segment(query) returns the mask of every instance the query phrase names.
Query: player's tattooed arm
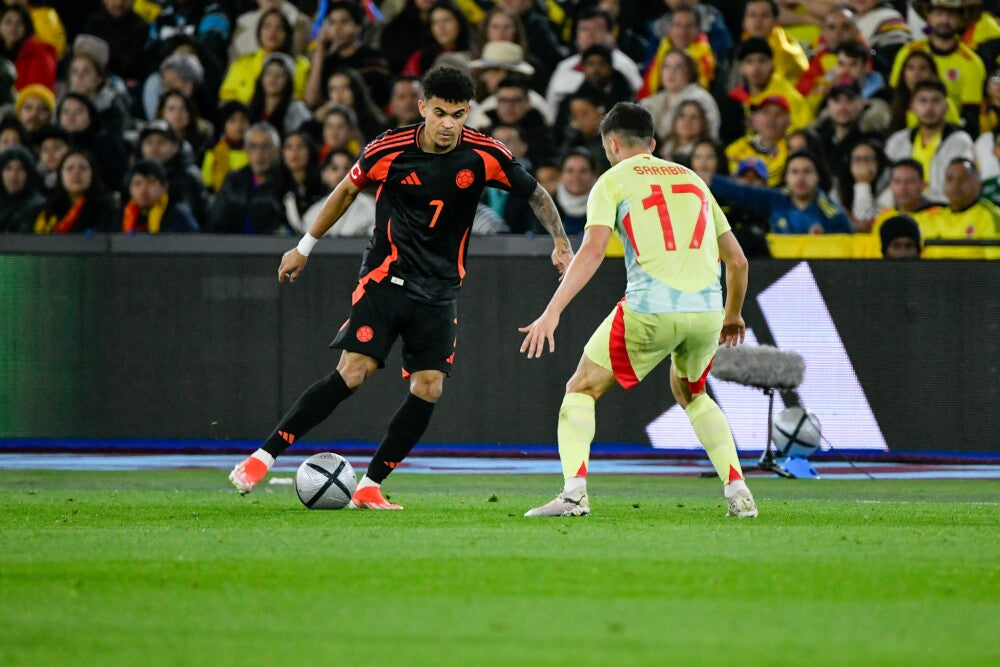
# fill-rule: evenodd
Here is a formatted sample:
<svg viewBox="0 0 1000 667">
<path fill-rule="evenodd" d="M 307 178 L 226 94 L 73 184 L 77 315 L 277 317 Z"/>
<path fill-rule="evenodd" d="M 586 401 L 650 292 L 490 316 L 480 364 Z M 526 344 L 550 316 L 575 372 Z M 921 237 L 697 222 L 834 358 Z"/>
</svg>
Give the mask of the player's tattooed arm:
<svg viewBox="0 0 1000 667">
<path fill-rule="evenodd" d="M 553 238 L 555 246 L 552 255 L 553 264 L 559 270 L 560 274 L 564 274 L 573 258 L 573 252 L 559 214 L 554 202 L 546 190 L 539 183 L 529 199 L 529 203 L 534 213 L 543 226 Z"/>
</svg>

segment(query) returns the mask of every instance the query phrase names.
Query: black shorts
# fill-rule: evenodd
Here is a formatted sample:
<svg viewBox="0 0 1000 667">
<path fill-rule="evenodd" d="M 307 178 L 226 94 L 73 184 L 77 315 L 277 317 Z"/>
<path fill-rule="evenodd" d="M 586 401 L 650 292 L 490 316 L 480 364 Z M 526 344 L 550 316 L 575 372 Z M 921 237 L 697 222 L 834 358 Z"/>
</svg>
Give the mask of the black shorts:
<svg viewBox="0 0 1000 667">
<path fill-rule="evenodd" d="M 379 368 L 385 367 L 385 360 L 397 338 L 401 336 L 403 344 L 402 354 L 404 375 L 423 370 L 437 370 L 449 374 L 452 367 L 457 339 L 457 303 L 434 305 L 419 302 L 411 298 L 404 287 L 395 285 L 387 279 L 379 283 L 372 281 L 365 284 L 363 292 L 354 304 L 348 321 L 344 323 L 330 347 L 365 355 L 377 359 Z"/>
</svg>

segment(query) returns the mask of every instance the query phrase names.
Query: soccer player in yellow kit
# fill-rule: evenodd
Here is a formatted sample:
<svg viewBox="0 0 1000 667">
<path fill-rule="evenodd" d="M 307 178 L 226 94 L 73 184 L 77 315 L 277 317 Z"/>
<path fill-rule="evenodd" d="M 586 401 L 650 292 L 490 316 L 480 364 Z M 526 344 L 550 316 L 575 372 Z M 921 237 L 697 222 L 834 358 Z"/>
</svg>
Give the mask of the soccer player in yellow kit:
<svg viewBox="0 0 1000 667">
<path fill-rule="evenodd" d="M 724 214 L 704 183 L 692 170 L 652 156 L 654 130 L 651 115 L 637 103 L 618 103 L 601 122 L 602 143 L 613 167 L 601 176 L 589 195 L 584 242 L 541 317 L 519 331 L 527 334 L 520 348 L 530 358 L 540 358 L 547 341 L 550 352 L 554 352 L 554 335 L 562 311 L 593 276 L 602 261 L 612 230 L 623 240 L 628 279 L 626 295 L 593 334 L 570 381 L 559 412 L 558 442 L 565 482 L 563 490 L 552 502 L 527 512 L 525 516 L 579 516 L 591 513 L 586 486 L 590 447 L 595 431 L 595 401 L 617 382 L 627 389 L 638 383 L 667 356 L 671 356 L 670 384 L 674 397 L 684 409 L 724 486 L 729 516 L 757 517 L 757 508 L 743 477 L 729 423 L 720 408 L 705 392 L 705 382 L 719 342 L 731 347 L 743 341 L 746 327 L 740 313 L 747 290 L 748 264 Z M 727 292 L 723 305 L 719 259 L 726 263 Z"/>
</svg>

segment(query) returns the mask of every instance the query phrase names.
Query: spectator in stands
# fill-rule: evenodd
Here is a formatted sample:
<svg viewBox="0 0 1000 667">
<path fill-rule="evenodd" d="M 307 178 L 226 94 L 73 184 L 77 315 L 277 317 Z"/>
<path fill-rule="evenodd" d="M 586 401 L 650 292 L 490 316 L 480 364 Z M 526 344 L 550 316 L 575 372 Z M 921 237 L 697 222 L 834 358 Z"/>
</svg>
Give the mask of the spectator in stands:
<svg viewBox="0 0 1000 667">
<path fill-rule="evenodd" d="M 500 7 L 495 7 L 486 12 L 483 19 L 478 28 L 475 54 L 477 59 L 482 58 L 484 49 L 488 43 L 498 41 L 514 43 L 521 47 L 522 54 L 527 53 L 528 49 L 525 27 L 519 16 L 511 11 Z"/>
<path fill-rule="evenodd" d="M 615 69 L 623 74 L 628 81 L 633 91 L 638 90 L 642 84 L 642 77 L 635 63 L 615 47 L 613 34 L 614 26 L 612 19 L 607 13 L 596 9 L 590 9 L 580 13 L 576 22 L 576 35 L 575 42 L 578 54 L 565 59 L 558 64 L 549 82 L 546 94 L 546 98 L 552 108 L 558 109 L 563 99 L 578 89 L 584 80 L 581 64 L 581 54 L 593 44 L 602 44 L 612 49 L 612 63 Z"/>
<path fill-rule="evenodd" d="M 822 139 L 814 129 L 810 128 L 806 128 L 790 132 L 786 135 L 789 154 L 802 151 L 807 151 L 818 157 L 823 164 L 827 164 L 829 160 L 826 155 Z M 825 182 L 821 180 L 820 188 L 828 191 L 832 187 L 830 182 Z"/>
<path fill-rule="evenodd" d="M 352 236 L 369 237 L 373 233 L 375 222 L 375 198 L 370 188 L 360 192 L 348 209 L 332 227 L 327 231 L 326 236 Z M 327 193 L 331 192 L 344 178 L 354 163 L 354 158 L 346 149 L 336 148 L 331 150 L 322 164 L 321 177 Z M 302 217 L 298 233 L 304 234 L 308 232 L 323 206 L 325 197 L 312 205 Z M 290 221 L 291 226 L 295 227 L 295 223 Z"/>
<path fill-rule="evenodd" d="M 707 173 L 726 176 L 730 174 L 728 158 L 719 142 L 708 137 L 704 137 L 695 142 L 693 149 L 687 160 L 680 163 L 698 173 Z"/>
<path fill-rule="evenodd" d="M 294 98 L 295 61 L 285 53 L 275 52 L 266 56 L 260 76 L 256 84 L 249 106 L 251 123 L 266 122 L 276 128 L 282 136 L 296 131 L 313 116 L 303 101 Z"/>
<path fill-rule="evenodd" d="M 785 189 L 754 187 L 740 184 L 729 178 L 706 173 L 699 174 L 709 186 L 721 205 L 729 205 L 767 218 L 772 233 L 790 234 L 851 233 L 849 218 L 841 207 L 831 200 L 827 193 L 818 187 L 822 166 L 814 155 L 804 152 L 790 154 L 786 163 Z"/>
<path fill-rule="evenodd" d="M 499 85 L 496 95 L 497 104 L 496 109 L 486 113 L 490 127 L 502 124 L 518 126 L 529 147 L 529 157 L 535 165 L 550 159 L 553 141 L 541 112 L 532 106 L 530 94 L 530 86 L 526 77 L 519 75 L 512 75 L 505 78 Z"/>
<path fill-rule="evenodd" d="M 959 31 L 962 36 L 962 42 L 975 51 L 981 58 L 985 64 L 994 63 L 1000 54 L 1000 21 L 989 11 L 984 11 L 984 0 L 966 0 L 960 9 L 965 10 L 960 14 Z M 998 7 L 995 1 L 990 3 L 991 12 L 996 12 Z M 926 1 L 921 3 L 925 7 L 934 4 Z M 918 3 L 913 2 L 915 9 Z"/>
<path fill-rule="evenodd" d="M 160 64 L 158 70 L 145 79 L 142 92 L 143 108 L 147 120 L 155 120 L 158 105 L 164 91 L 177 90 L 185 94 L 197 104 L 200 109 L 209 109 L 214 107 L 214 102 L 206 106 L 206 103 L 216 99 L 214 90 L 208 90 L 205 78 L 205 71 L 197 55 L 188 51 L 186 46 L 169 56 Z"/>
<path fill-rule="evenodd" d="M 888 218 L 879 230 L 882 254 L 885 259 L 897 260 L 904 259 L 919 259 L 922 248 L 920 229 L 917 222 L 910 216 L 902 214 Z"/>
<path fill-rule="evenodd" d="M 303 217 L 309 208 L 329 194 L 321 179 L 319 156 L 318 150 L 311 136 L 304 132 L 294 132 L 285 137 L 281 152 L 282 167 L 278 172 L 278 183 L 277 192 L 281 196 L 287 222 L 294 232 L 304 228 Z"/>
<path fill-rule="evenodd" d="M 889 174 L 885 157 L 882 139 L 870 136 L 857 139 L 849 148 L 848 158 L 841 168 L 841 172 L 838 176 L 834 193 L 835 199 L 848 213 L 854 232 L 867 232 L 871 230 L 879 209 L 877 202 L 878 195 L 888 186 Z"/>
<path fill-rule="evenodd" d="M 786 136 L 790 123 L 790 112 L 787 100 L 780 96 L 765 97 L 760 103 L 752 108 L 750 119 L 750 127 L 752 134 L 741 137 L 727 146 L 725 152 L 728 159 L 730 172 L 735 173 L 738 165 L 744 160 L 750 158 L 757 158 L 766 166 L 768 173 L 768 185 L 778 187 L 783 181 L 787 157 L 789 153 Z"/>
<path fill-rule="evenodd" d="M 913 89 L 919 81 L 927 79 L 939 79 L 934 60 L 928 52 L 922 51 L 912 51 L 904 59 L 900 68 L 901 72 L 898 82 L 892 86 L 894 92 L 891 107 L 891 117 L 888 132 L 895 132 L 904 128 L 913 128 L 917 126 L 917 119 L 910 107 Z M 949 98 L 945 121 L 958 126 L 962 122 L 957 109 L 953 101 Z"/>
<path fill-rule="evenodd" d="M 510 233 L 520 234 L 540 232 L 544 229 L 533 212 L 527 199 L 514 193 L 495 188 L 485 188 L 482 201 L 502 218 Z M 527 171 L 532 172 L 533 166 L 527 156 L 528 147 L 522 136 L 519 128 L 511 125 L 499 125 L 493 129 L 492 136 L 506 146 L 511 153 Z"/>
<path fill-rule="evenodd" d="M 914 88 L 911 106 L 919 122 L 916 130 L 902 129 L 889 137 L 885 152 L 888 159 L 892 161 L 912 157 L 921 163 L 928 180 L 926 195 L 933 201 L 944 201 L 944 184 L 946 167 L 957 157 L 973 158 L 973 141 L 966 132 L 944 120 L 947 107 L 946 88 L 942 82 L 932 79 L 917 82 Z"/>
<path fill-rule="evenodd" d="M 102 232 L 115 228 L 116 208 L 113 198 L 105 189 L 99 170 L 94 161 L 87 152 L 74 148 L 67 153 L 59 167 L 59 179 L 36 218 L 34 229 L 36 234 L 63 233 Z"/>
<path fill-rule="evenodd" d="M 602 44 L 593 44 L 581 53 L 581 67 L 584 75 L 584 79 L 579 90 L 585 88 L 599 96 L 603 109 L 609 109 L 619 101 L 634 101 L 634 92 L 625 77 L 612 67 L 612 52 L 608 47 Z M 564 99 L 557 113 L 555 127 L 564 127 L 569 117 L 569 97 Z"/>
<path fill-rule="evenodd" d="M 753 37 L 738 44 L 736 57 L 743 83 L 730 91 L 728 98 L 742 105 L 745 118 L 749 115 L 750 108 L 759 104 L 761 100 L 767 97 L 782 97 L 787 101 L 791 112 L 791 129 L 795 130 L 806 126 L 812 121 L 812 115 L 805 100 L 789 81 L 775 71 L 771 48 L 763 38 Z M 755 0 L 754 5 L 768 5 Z"/>
<path fill-rule="evenodd" d="M 107 71 L 122 78 L 132 88 L 147 75 L 149 67 L 143 56 L 144 48 L 149 35 L 150 25 L 134 11 L 134 0 L 102 0 L 103 7 L 99 12 L 89 14 L 83 24 L 83 34 L 93 35 L 105 41 L 108 45 L 110 54 Z"/>
<path fill-rule="evenodd" d="M 558 64 L 566 55 L 566 51 L 560 44 L 552 25 L 546 15 L 535 6 L 534 0 L 494 0 L 494 6 L 507 10 L 519 17 L 525 28 L 527 43 L 526 54 L 533 60 L 537 73 L 537 80 L 541 82 L 549 81 Z M 558 105 L 552 104 L 553 109 Z"/>
<path fill-rule="evenodd" d="M 982 134 L 975 142 L 974 149 L 976 156 L 976 162 L 979 167 L 982 181 L 982 196 L 995 204 L 1000 205 L 1000 130 Z"/>
<path fill-rule="evenodd" d="M 406 4 L 400 13 L 385 24 L 382 29 L 379 41 L 379 51 L 383 53 L 388 60 L 391 72 L 400 72 L 413 53 L 421 48 L 421 38 L 429 28 L 429 10 L 435 4 L 435 0 L 406 0 Z"/>
<path fill-rule="evenodd" d="M 982 136 L 988 133 L 993 133 L 1000 122 L 1000 64 L 994 64 L 990 69 L 984 88 L 983 102 L 981 103 L 979 130 Z"/>
<path fill-rule="evenodd" d="M 610 15 L 616 27 L 615 36 L 617 47 L 638 65 L 647 63 L 649 56 L 655 49 L 656 42 L 650 43 L 646 36 L 646 28 L 638 14 L 637 9 L 630 0 L 625 0 L 626 6 L 622 7 L 622 0 L 598 0 L 597 7 Z M 581 11 L 586 8 L 586 3 L 577 4 Z M 551 20 L 555 24 L 555 18 Z"/>
<path fill-rule="evenodd" d="M 1000 209 L 990 201 L 980 197 L 981 182 L 978 170 L 971 159 L 957 156 L 948 163 L 943 190 L 949 204 L 931 218 L 932 224 L 921 230 L 924 239 L 1000 239 Z M 988 248 L 928 248 L 925 252 L 926 258 L 1000 258 L 1000 247 Z"/>
<path fill-rule="evenodd" d="M 327 14 L 316 40 L 316 46 L 312 53 L 309 78 L 303 99 L 313 108 L 324 102 L 324 89 L 335 70 L 353 69 L 361 76 L 371 93 L 373 99 L 379 108 L 384 108 L 389 100 L 392 78 L 388 60 L 379 50 L 362 43 L 364 28 L 364 12 L 356 3 L 338 0 L 329 5 Z"/>
<path fill-rule="evenodd" d="M 356 115 L 353 110 L 342 105 L 334 105 L 327 110 L 321 129 L 322 141 L 319 150 L 319 159 L 323 162 L 332 150 L 341 149 L 348 151 L 353 157 L 357 158 L 362 148 L 361 133 L 358 127 Z"/>
<path fill-rule="evenodd" d="M 647 32 L 651 39 L 651 44 L 658 44 L 660 39 L 666 34 L 674 10 L 684 6 L 693 6 L 699 16 L 699 30 L 707 35 L 713 53 L 717 55 L 717 66 L 726 64 L 722 59 L 730 52 L 734 43 L 733 38 L 719 9 L 712 4 L 702 3 L 697 0 L 661 0 L 667 10 L 663 15 L 651 22 Z M 648 61 L 650 54 L 645 54 L 637 61 Z"/>
<path fill-rule="evenodd" d="M 14 111 L 16 116 L 32 138 L 32 143 L 37 145 L 36 134 L 51 123 L 55 105 L 55 97 L 48 88 L 39 84 L 32 84 L 24 88 L 19 92 L 14 104 Z"/>
<path fill-rule="evenodd" d="M 535 71 L 533 66 L 526 61 L 520 46 L 512 42 L 494 41 L 484 47 L 481 57 L 471 62 L 470 67 L 477 85 L 478 102 L 471 111 L 468 126 L 483 130 L 487 129 L 492 123 L 488 114 L 495 111 L 497 107 L 497 93 L 501 82 L 508 76 L 530 77 Z M 546 99 L 539 93 L 529 87 L 528 92 L 531 107 L 540 112 L 547 126 L 552 126 L 556 121 L 556 110 L 550 108 Z"/>
<path fill-rule="evenodd" d="M 364 81 L 356 71 L 346 68 L 334 69 L 327 83 L 328 96 L 327 101 L 314 112 L 316 120 L 321 121 L 326 118 L 328 110 L 335 106 L 343 106 L 352 110 L 356 117 L 356 125 L 360 129 L 363 142 L 371 141 L 388 127 L 388 121 L 380 109 L 375 103 Z"/>
<path fill-rule="evenodd" d="M 172 200 L 168 192 L 167 178 L 163 169 L 158 163 L 151 160 L 142 159 L 137 161 L 130 170 L 126 179 L 129 198 L 123 209 L 120 231 L 127 234 L 146 233 L 152 234 L 194 232 L 199 231 L 199 226 L 192 212 L 185 203 Z"/>
<path fill-rule="evenodd" d="M 387 123 L 390 128 L 396 128 L 420 122 L 421 118 L 419 111 L 418 104 L 420 97 L 420 88 L 419 81 L 412 77 L 404 77 L 400 76 L 393 83 L 388 110 L 388 118 Z"/>
<path fill-rule="evenodd" d="M 186 142 L 192 148 L 194 164 L 202 164 L 212 138 L 214 131 L 212 124 L 200 117 L 198 111 L 193 102 L 188 96 L 178 90 L 172 90 L 165 93 L 161 98 L 157 113 L 157 118 L 164 120 L 168 123 L 180 139 Z"/>
<path fill-rule="evenodd" d="M 35 140 L 38 147 L 39 156 L 38 167 L 46 193 L 51 192 L 55 186 L 58 179 L 58 168 L 62 160 L 70 149 L 70 134 L 60 127 L 55 125 L 48 125 L 40 130 L 35 136 Z"/>
<path fill-rule="evenodd" d="M 877 100 L 883 102 L 886 106 L 886 114 L 888 110 L 888 105 L 883 98 L 890 98 L 890 93 L 881 74 L 873 70 L 870 50 L 860 42 L 848 41 L 840 44 L 834 52 L 837 57 L 835 84 L 849 78 L 857 83 L 861 90 L 862 97 L 870 102 Z"/>
<path fill-rule="evenodd" d="M 254 93 L 255 87 L 264 67 L 265 59 L 275 54 L 284 54 L 292 63 L 293 96 L 297 99 L 302 98 L 310 68 L 309 60 L 303 56 L 292 56 L 293 29 L 287 19 L 279 9 L 271 9 L 262 13 L 257 29 L 257 36 L 261 48 L 251 54 L 238 58 L 231 63 L 219 91 L 219 99 L 224 101 L 237 100 L 249 105 Z"/>
<path fill-rule="evenodd" d="M 151 25 L 146 48 L 147 54 L 157 61 L 162 59 L 164 52 L 173 52 L 172 44 L 179 36 L 194 40 L 204 51 L 204 55 L 219 63 L 226 62 L 226 52 L 231 30 L 229 20 L 219 3 L 212 0 L 161 0 L 162 8 Z"/>
<path fill-rule="evenodd" d="M 243 143 L 245 133 L 249 125 L 249 108 L 238 102 L 233 101 L 225 103 L 220 109 L 219 116 L 223 131 L 218 141 L 212 149 L 206 152 L 202 164 L 202 174 L 204 182 L 211 193 L 219 192 L 227 174 L 248 165 L 248 158 Z"/>
<path fill-rule="evenodd" d="M 101 119 L 101 125 L 105 132 L 119 137 L 124 131 L 135 128 L 136 121 L 131 112 L 131 99 L 128 91 L 121 80 L 109 78 L 107 72 L 110 53 L 108 44 L 99 38 L 89 35 L 79 35 L 74 42 L 67 80 L 68 90 L 88 97 L 97 109 Z"/>
<path fill-rule="evenodd" d="M 885 56 L 887 61 L 891 62 L 896 50 L 904 44 L 910 41 L 909 27 L 903 15 L 887 0 L 851 0 L 851 5 L 858 16 L 857 23 L 863 42 L 867 44 L 877 52 Z"/>
<path fill-rule="evenodd" d="M 22 146 L 29 150 L 33 147 L 28 132 L 16 117 L 8 115 L 0 119 L 0 152 L 14 146 Z"/>
<path fill-rule="evenodd" d="M 846 164 L 847 151 L 863 132 L 861 125 L 862 115 L 865 109 L 865 102 L 861 95 L 860 89 L 855 82 L 836 85 L 827 96 L 825 114 L 812 126 L 821 139 L 823 154 L 835 172 L 839 172 Z"/>
<path fill-rule="evenodd" d="M 654 128 L 657 137 L 663 137 L 668 133 L 673 121 L 673 117 L 682 102 L 691 100 L 700 104 L 706 115 L 708 122 L 708 135 L 714 138 L 719 137 L 720 119 L 719 108 L 712 95 L 697 83 L 697 66 L 693 59 L 682 51 L 672 50 L 662 58 L 660 88 L 657 93 L 640 101 L 641 105 L 649 111 L 653 118 Z"/>
<path fill-rule="evenodd" d="M 907 158 L 894 163 L 890 172 L 889 187 L 878 197 L 877 204 L 881 208 L 872 225 L 872 232 L 877 233 L 881 225 L 889 218 L 904 213 L 918 220 L 935 215 L 941 207 L 924 196 L 924 172 L 921 163 L 911 158 Z"/>
<path fill-rule="evenodd" d="M 228 56 L 230 61 L 253 53 L 261 47 L 257 39 L 256 29 L 263 12 L 275 8 L 280 10 L 293 28 L 292 55 L 305 55 L 309 43 L 312 23 L 309 15 L 297 8 L 293 3 L 286 0 L 256 0 L 257 9 L 242 13 L 236 19 L 232 38 L 229 44 Z M 332 6 L 342 3 L 333 2 L 328 8 L 327 19 L 333 11 Z"/>
<path fill-rule="evenodd" d="M 40 84 L 55 91 L 57 58 L 55 47 L 41 41 L 35 36 L 31 18 L 27 9 L 20 5 L 7 5 L 0 8 L 0 56 L 7 59 L 14 64 L 17 74 L 15 89 L 20 90 L 29 84 Z"/>
<path fill-rule="evenodd" d="M 556 193 L 555 202 L 567 233 L 573 235 L 582 233 L 586 222 L 586 213 L 587 201 L 590 191 L 598 177 L 597 166 L 592 154 L 584 148 L 573 148 L 563 156 L 561 164 L 561 177 Z"/>
<path fill-rule="evenodd" d="M 835 77 L 831 75 L 837 68 L 838 60 L 836 50 L 841 44 L 852 41 L 860 41 L 861 37 L 856 22 L 857 16 L 850 8 L 843 6 L 831 8 L 823 18 L 820 48 L 809 60 L 809 66 L 796 83 L 796 88 L 811 104 L 811 108 L 815 113 L 823 99 L 833 85 Z"/>
<path fill-rule="evenodd" d="M 662 79 L 663 60 L 670 51 L 677 51 L 687 54 L 696 65 L 696 81 L 704 90 L 710 87 L 715 76 L 716 59 L 713 53 L 708 37 L 700 28 L 700 19 L 697 9 L 691 5 L 680 5 L 670 13 L 667 26 L 666 33 L 662 38 L 643 76 L 643 84 L 637 94 L 638 98 L 642 99 L 659 91 Z"/>
<path fill-rule="evenodd" d="M 127 153 L 119 136 L 105 132 L 102 127 L 99 113 L 89 97 L 71 92 L 65 95 L 57 107 L 56 114 L 57 124 L 68 132 L 73 146 L 89 153 L 96 161 L 96 166 L 101 174 L 101 183 L 120 184 L 127 169 Z"/>
<path fill-rule="evenodd" d="M 439 56 L 446 53 L 471 53 L 472 44 L 469 24 L 464 14 L 448 0 L 439 0 L 431 7 L 428 28 L 423 37 L 423 42 L 420 48 L 412 53 L 403 67 L 402 74 L 417 77 L 421 76 L 431 68 Z"/>
<path fill-rule="evenodd" d="M 207 191 L 200 171 L 194 162 L 192 149 L 176 134 L 171 126 L 165 120 L 154 120 L 145 126 L 139 136 L 139 152 L 142 158 L 153 160 L 163 167 L 167 180 L 170 198 L 176 203 L 185 203 L 191 210 L 197 220 L 204 220 L 207 207 Z"/>
<path fill-rule="evenodd" d="M 904 45 L 896 55 L 890 78 L 890 85 L 894 86 L 898 84 L 903 63 L 912 51 L 925 51 L 930 53 L 935 63 L 937 71 L 946 89 L 946 95 L 955 105 L 963 120 L 962 127 L 973 136 L 978 136 L 979 114 L 986 72 L 982 61 L 975 51 L 961 42 L 959 29 L 960 11 L 953 3 L 942 0 L 935 0 L 925 3 L 917 3 L 915 7 L 925 19 L 930 29 L 928 37 Z"/>
<path fill-rule="evenodd" d="M 32 0 L 4 0 L 9 5 L 19 5 L 25 8 L 29 13 L 35 36 L 39 41 L 52 46 L 57 59 L 62 59 L 66 53 L 67 41 L 67 36 L 65 28 L 58 12 L 46 2 L 36 2 Z"/>
<path fill-rule="evenodd" d="M 673 122 L 668 132 L 656 150 L 658 155 L 674 162 L 687 162 L 697 140 L 709 136 L 709 123 L 704 109 L 697 101 L 689 100 L 681 103 L 673 117 Z"/>
<path fill-rule="evenodd" d="M 36 218 L 45 200 L 43 184 L 34 163 L 34 158 L 25 147 L 17 146 L 0 152 L 0 215 L 0 232 L 29 233 L 33 231 Z"/>
<path fill-rule="evenodd" d="M 287 223 L 277 175 L 280 166 L 279 148 L 281 144 L 278 132 L 266 123 L 256 123 L 247 130 L 244 143 L 249 159 L 248 166 L 230 173 L 212 204 L 206 231 L 217 233 L 269 234 L 285 229 Z"/>
<path fill-rule="evenodd" d="M 776 0 L 748 0 L 745 5 L 743 25 L 744 41 L 751 38 L 762 38 L 766 41 L 772 53 L 774 72 L 792 84 L 796 83 L 810 65 L 801 45 L 794 39 L 788 36 L 782 27 L 778 25 L 779 8 Z"/>
<path fill-rule="evenodd" d="M 560 154 L 565 154 L 571 149 L 583 149 L 589 152 L 598 175 L 611 168 L 605 153 L 599 128 L 600 122 L 606 110 L 599 94 L 585 86 L 583 86 L 569 98 L 569 114 L 570 118 L 560 150 Z"/>
</svg>

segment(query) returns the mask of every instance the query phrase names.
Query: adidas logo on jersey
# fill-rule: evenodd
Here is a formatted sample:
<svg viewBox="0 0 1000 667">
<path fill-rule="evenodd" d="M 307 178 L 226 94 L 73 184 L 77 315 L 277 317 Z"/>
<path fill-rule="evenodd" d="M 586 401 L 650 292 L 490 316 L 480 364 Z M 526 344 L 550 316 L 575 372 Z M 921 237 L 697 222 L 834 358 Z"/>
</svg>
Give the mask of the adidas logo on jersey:
<svg viewBox="0 0 1000 667">
<path fill-rule="evenodd" d="M 411 172 L 407 177 L 402 180 L 402 184 L 413 185 L 422 185 L 421 181 L 415 172 Z"/>
</svg>

